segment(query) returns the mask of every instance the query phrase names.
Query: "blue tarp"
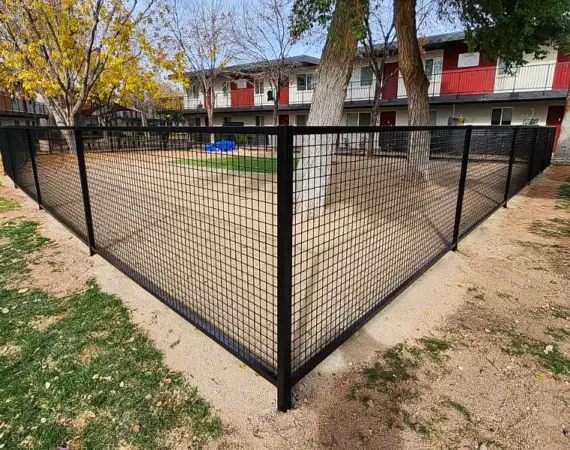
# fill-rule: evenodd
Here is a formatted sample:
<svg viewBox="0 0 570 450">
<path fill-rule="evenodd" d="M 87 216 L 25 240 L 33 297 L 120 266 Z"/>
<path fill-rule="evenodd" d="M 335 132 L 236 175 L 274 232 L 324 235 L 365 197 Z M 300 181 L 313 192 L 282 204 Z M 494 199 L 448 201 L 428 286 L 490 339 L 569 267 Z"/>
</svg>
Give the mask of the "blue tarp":
<svg viewBox="0 0 570 450">
<path fill-rule="evenodd" d="M 235 142 L 230 140 L 221 140 L 223 141 L 218 141 L 212 144 L 207 144 L 205 147 L 205 151 L 208 152 L 222 151 L 223 152 L 230 152 L 234 150 L 235 148 Z"/>
</svg>

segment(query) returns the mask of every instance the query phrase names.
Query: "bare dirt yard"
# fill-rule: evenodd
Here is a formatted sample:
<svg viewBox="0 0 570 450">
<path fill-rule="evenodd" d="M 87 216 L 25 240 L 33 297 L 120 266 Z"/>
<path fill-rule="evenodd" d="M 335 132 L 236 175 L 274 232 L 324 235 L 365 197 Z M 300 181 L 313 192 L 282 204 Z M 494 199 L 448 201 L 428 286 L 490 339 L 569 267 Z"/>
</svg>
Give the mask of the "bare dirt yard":
<svg viewBox="0 0 570 450">
<path fill-rule="evenodd" d="M 78 289 L 94 276 L 104 290 L 116 293 L 123 299 L 135 323 L 139 324 L 162 352 L 168 367 L 181 372 L 213 406 L 226 426 L 223 436 L 207 444 L 212 449 L 502 449 L 570 449 L 570 180 L 570 167 L 552 167 L 509 203 L 509 209 L 498 211 L 460 243 L 458 252 L 447 255 L 295 388 L 295 409 L 285 414 L 275 412 L 274 388 L 128 280 L 100 258 L 89 258 L 83 245 L 52 218 L 41 211 L 5 178 L 1 197 L 21 202 L 19 214 L 41 223 L 40 232 L 57 244 L 41 251 L 30 271 L 29 284 L 61 296 Z"/>
</svg>

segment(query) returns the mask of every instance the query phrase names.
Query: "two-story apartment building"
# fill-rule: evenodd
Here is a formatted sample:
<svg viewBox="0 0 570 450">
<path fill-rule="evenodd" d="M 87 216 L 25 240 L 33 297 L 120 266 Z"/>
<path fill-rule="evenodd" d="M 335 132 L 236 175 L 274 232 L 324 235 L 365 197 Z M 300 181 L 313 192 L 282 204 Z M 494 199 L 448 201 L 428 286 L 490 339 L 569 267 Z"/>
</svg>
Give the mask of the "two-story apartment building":
<svg viewBox="0 0 570 450">
<path fill-rule="evenodd" d="M 501 61 L 488 61 L 479 52 L 469 53 L 461 31 L 425 38 L 423 57 L 425 71 L 430 83 L 431 125 L 446 125 L 455 123 L 462 116 L 465 124 L 480 125 L 512 125 L 533 124 L 559 126 L 563 113 L 563 107 L 570 77 L 570 57 L 548 47 L 545 59 L 536 60 L 528 54 L 526 65 L 507 72 Z M 243 76 L 245 65 L 228 67 L 216 82 L 213 97 L 215 112 L 214 126 L 226 123 L 249 125 L 270 125 L 273 96 L 267 81 L 253 72 L 250 76 Z M 280 110 L 279 124 L 305 125 L 317 79 L 318 59 L 299 55 L 291 69 L 288 87 L 279 93 Z M 365 57 L 360 55 L 348 87 L 345 102 L 344 125 L 369 125 L 375 84 L 374 75 Z M 398 70 L 397 56 L 389 58 L 385 66 L 380 119 L 380 125 L 407 125 L 407 98 L 403 80 Z M 182 118 L 185 125 L 206 125 L 204 99 L 196 86 L 186 89 L 184 97 L 163 100 L 159 113 L 164 116 Z"/>
<path fill-rule="evenodd" d="M 0 89 L 0 126 L 27 125 L 39 125 L 47 123 L 48 113 L 46 106 L 42 103 L 35 100 L 27 99 L 9 94 L 7 91 Z"/>
</svg>

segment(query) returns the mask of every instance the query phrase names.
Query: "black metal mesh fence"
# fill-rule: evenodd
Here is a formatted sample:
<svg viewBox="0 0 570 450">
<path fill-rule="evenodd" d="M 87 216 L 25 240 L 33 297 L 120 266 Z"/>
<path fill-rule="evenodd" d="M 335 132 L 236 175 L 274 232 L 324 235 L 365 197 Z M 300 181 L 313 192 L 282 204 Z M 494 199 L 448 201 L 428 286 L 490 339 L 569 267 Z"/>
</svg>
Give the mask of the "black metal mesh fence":
<svg viewBox="0 0 570 450">
<path fill-rule="evenodd" d="M 386 303 L 417 278 L 470 231 L 517 192 L 549 164 L 555 135 L 552 129 L 539 127 L 258 127 L 94 128 L 62 129 L 44 127 L 28 129 L 14 127 L 0 130 L 0 142 L 5 170 L 15 183 L 99 254 L 277 386 L 279 408 L 289 407 L 291 386 L 348 338 Z"/>
</svg>

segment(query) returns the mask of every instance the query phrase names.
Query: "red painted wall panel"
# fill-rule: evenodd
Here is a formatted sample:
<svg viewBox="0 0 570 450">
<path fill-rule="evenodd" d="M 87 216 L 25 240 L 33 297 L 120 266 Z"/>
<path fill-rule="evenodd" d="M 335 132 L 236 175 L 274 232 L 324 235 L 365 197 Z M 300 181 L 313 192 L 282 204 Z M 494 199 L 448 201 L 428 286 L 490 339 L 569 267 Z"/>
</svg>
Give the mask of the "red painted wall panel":
<svg viewBox="0 0 570 450">
<path fill-rule="evenodd" d="M 567 89 L 569 84 L 570 78 L 570 55 L 564 55 L 559 51 L 557 55 L 557 60 L 553 82 L 553 89 Z"/>
<path fill-rule="evenodd" d="M 249 80 L 247 80 L 245 88 L 238 89 L 237 82 L 233 81 L 231 83 L 231 106 L 236 107 L 250 106 L 254 105 L 254 94 L 253 83 Z"/>
<path fill-rule="evenodd" d="M 443 71 L 440 91 L 440 95 L 462 95 L 492 93 L 494 89 L 496 66 L 496 61 L 488 61 L 481 55 L 479 65 L 471 67 L 461 68 L 457 67 L 459 54 L 468 52 L 468 46 L 464 43 L 459 43 L 451 47 L 444 49 L 443 62 Z"/>
</svg>

